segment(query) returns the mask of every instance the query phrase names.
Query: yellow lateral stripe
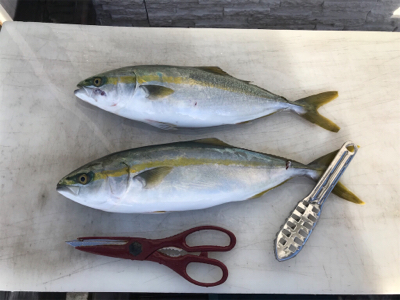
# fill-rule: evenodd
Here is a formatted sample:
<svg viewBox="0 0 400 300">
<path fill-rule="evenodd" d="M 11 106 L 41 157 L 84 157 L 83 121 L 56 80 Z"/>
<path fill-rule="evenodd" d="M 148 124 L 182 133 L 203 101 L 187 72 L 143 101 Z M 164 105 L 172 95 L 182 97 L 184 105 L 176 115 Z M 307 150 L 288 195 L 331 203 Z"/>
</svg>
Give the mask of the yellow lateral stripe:
<svg viewBox="0 0 400 300">
<path fill-rule="evenodd" d="M 162 166 L 165 167 L 179 167 L 193 165 L 211 164 L 230 165 L 240 165 L 252 167 L 258 167 L 263 165 L 262 163 L 252 162 L 242 162 L 229 160 L 221 161 L 217 161 L 209 159 L 198 159 L 182 158 L 177 159 L 161 161 L 156 161 L 135 165 L 135 169 L 130 168 L 126 167 L 121 169 L 115 170 L 110 170 L 98 172 L 95 173 L 93 180 L 105 179 L 108 177 L 117 177 L 125 175 L 130 171 L 130 173 L 136 173 L 144 170 Z"/>
<path fill-rule="evenodd" d="M 120 82 L 121 83 L 136 83 L 136 76 L 122 76 L 119 78 Z"/>
<path fill-rule="evenodd" d="M 107 77 L 107 84 L 112 84 L 116 85 L 119 83 L 125 83 L 127 84 L 132 83 L 136 83 L 136 79 L 138 84 L 151 83 L 149 82 L 167 83 L 178 84 L 197 85 L 207 87 L 220 89 L 233 92 L 246 94 L 246 90 L 237 90 L 231 87 L 231 88 L 225 85 L 216 85 L 210 82 L 199 81 L 191 78 L 168 76 L 161 74 L 146 74 L 148 75 L 130 76 Z"/>
<path fill-rule="evenodd" d="M 125 83 L 127 84 L 132 83 L 136 83 L 136 77 L 134 76 L 122 76 L 118 77 L 107 77 L 107 84 L 111 84 L 116 85 L 119 83 Z"/>
<path fill-rule="evenodd" d="M 108 177 L 117 177 L 122 176 L 128 173 L 130 169 L 127 167 L 117 170 L 109 170 L 103 171 L 96 173 L 95 174 L 93 179 L 94 181 L 100 179 L 105 179 Z M 134 173 L 136 172 L 135 170 L 131 170 L 130 173 Z"/>
<path fill-rule="evenodd" d="M 137 79 L 138 83 L 141 84 L 154 81 L 178 84 L 200 85 L 204 85 L 208 86 L 206 83 L 193 80 L 194 79 L 180 77 L 166 76 L 161 76 L 154 74 L 150 75 L 146 75 L 140 76 Z"/>
<path fill-rule="evenodd" d="M 247 94 L 249 93 L 246 90 L 236 89 L 227 85 L 217 85 L 214 83 L 195 80 L 191 78 L 179 77 L 168 76 L 155 74 L 149 75 L 138 75 L 137 80 L 138 84 L 153 82 L 166 83 L 178 84 L 197 85 L 212 88 L 216 88 L 236 93 Z"/>
<path fill-rule="evenodd" d="M 105 84 L 110 84 L 117 85 L 118 83 L 118 78 L 114 77 L 107 77 L 107 83 Z"/>
</svg>

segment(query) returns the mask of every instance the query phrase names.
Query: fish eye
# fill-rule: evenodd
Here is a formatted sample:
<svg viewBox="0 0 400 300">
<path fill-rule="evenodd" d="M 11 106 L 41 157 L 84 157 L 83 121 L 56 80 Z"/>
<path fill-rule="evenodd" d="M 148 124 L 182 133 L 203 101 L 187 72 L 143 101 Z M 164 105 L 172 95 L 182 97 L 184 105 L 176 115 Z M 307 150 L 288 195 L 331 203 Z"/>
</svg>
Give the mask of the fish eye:
<svg viewBox="0 0 400 300">
<path fill-rule="evenodd" d="M 94 85 L 98 87 L 99 86 L 101 85 L 101 80 L 102 82 L 101 78 L 95 78 L 93 81 Z"/>
<path fill-rule="evenodd" d="M 78 179 L 79 183 L 83 184 L 87 184 L 88 182 L 88 176 L 85 174 L 80 174 L 78 177 Z"/>
</svg>

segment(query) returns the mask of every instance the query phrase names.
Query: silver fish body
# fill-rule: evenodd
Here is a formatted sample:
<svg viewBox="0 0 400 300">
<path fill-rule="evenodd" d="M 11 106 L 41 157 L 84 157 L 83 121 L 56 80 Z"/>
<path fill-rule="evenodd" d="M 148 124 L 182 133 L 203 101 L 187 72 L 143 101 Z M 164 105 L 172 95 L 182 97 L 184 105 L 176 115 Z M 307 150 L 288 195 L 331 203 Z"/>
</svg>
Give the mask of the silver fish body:
<svg viewBox="0 0 400 300">
<path fill-rule="evenodd" d="M 94 161 L 78 169 L 61 179 L 57 186 L 57 190 L 63 195 L 79 203 L 93 208 L 111 212 L 128 213 L 145 213 L 202 209 L 229 202 L 249 199 L 256 197 L 294 177 L 305 176 L 317 180 L 321 174 L 323 167 L 316 165 L 306 165 L 293 161 L 289 164 L 287 159 L 230 146 L 214 140 L 185 142 L 139 148 L 124 151 L 112 154 Z"/>
<path fill-rule="evenodd" d="M 88 78 L 78 84 L 79 89 L 74 92 L 76 96 L 89 103 L 112 113 L 131 119 L 147 123 L 162 129 L 174 129 L 180 127 L 207 127 L 231 124 L 237 124 L 273 114 L 279 111 L 290 110 L 302 116 L 308 120 L 329 130 L 338 131 L 339 127 L 321 116 L 315 111 L 319 106 L 332 100 L 337 96 L 337 92 L 328 92 L 313 96 L 312 101 L 305 99 L 293 102 L 259 87 L 233 77 L 229 75 L 217 67 L 187 67 L 165 66 L 133 66 L 110 71 Z"/>
</svg>

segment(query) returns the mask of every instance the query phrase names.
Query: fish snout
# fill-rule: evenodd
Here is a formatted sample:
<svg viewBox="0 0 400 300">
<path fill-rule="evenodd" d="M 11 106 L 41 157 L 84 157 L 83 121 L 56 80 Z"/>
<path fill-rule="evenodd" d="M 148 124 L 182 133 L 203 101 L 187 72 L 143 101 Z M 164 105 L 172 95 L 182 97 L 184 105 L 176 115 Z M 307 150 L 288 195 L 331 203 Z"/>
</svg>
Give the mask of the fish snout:
<svg viewBox="0 0 400 300">
<path fill-rule="evenodd" d="M 91 89 L 83 87 L 80 88 L 75 90 L 74 92 L 75 96 L 86 102 L 92 103 L 96 99 L 94 99 L 91 97 L 92 95 Z"/>
<path fill-rule="evenodd" d="M 78 97 L 79 97 L 83 95 L 87 96 L 90 95 L 91 91 L 91 89 L 89 88 L 87 88 L 83 86 L 82 87 L 78 86 L 78 89 L 74 90 L 74 94 Z"/>
<path fill-rule="evenodd" d="M 57 184 L 56 191 L 57 189 L 57 192 L 64 196 L 68 198 L 72 195 L 76 196 L 77 195 L 79 194 L 80 187 L 74 186 L 66 186 L 61 184 Z"/>
</svg>

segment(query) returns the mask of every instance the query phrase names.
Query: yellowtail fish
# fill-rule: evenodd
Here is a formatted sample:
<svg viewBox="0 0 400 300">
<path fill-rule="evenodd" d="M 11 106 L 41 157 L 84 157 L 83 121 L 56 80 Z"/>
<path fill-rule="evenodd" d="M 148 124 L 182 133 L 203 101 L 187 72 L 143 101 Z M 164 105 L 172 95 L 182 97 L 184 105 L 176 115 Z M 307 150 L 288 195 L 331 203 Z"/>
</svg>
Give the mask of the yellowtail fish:
<svg viewBox="0 0 400 300">
<path fill-rule="evenodd" d="M 85 101 L 106 111 L 131 119 L 147 123 L 156 127 L 167 130 L 183 127 L 189 128 L 208 127 L 246 122 L 273 114 L 279 111 L 292 111 L 309 121 L 335 133 L 340 129 L 336 124 L 319 114 L 317 110 L 320 106 L 332 100 L 339 95 L 336 91 L 327 92 L 311 96 L 295 101 L 291 101 L 245 81 L 237 79 L 217 67 L 183 67 L 154 65 L 152 66 L 140 66 L 126 67 L 99 74 L 82 81 L 78 85 L 75 95 Z"/>
<path fill-rule="evenodd" d="M 207 139 L 188 142 L 183 142 L 138 148 L 115 153 L 93 161 L 72 172 L 60 180 L 57 186 L 57 191 L 66 197 L 83 205 L 109 212 L 128 213 L 144 213 L 203 209 L 229 202 L 238 201 L 255 198 L 297 176 L 306 176 L 317 182 L 337 152 L 324 156 L 307 165 L 284 158 L 234 147 L 215 139 Z M 362 201 L 339 182 L 332 192 L 338 196 L 355 203 L 362 204 Z"/>
</svg>

